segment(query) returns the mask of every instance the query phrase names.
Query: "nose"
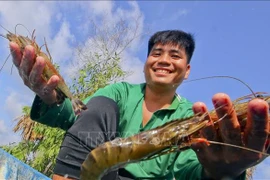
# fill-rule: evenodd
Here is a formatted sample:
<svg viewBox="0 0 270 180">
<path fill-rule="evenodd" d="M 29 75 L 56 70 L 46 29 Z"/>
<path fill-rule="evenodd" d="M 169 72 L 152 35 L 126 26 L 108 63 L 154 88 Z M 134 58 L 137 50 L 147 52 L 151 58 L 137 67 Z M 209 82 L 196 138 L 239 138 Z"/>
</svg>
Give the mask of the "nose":
<svg viewBox="0 0 270 180">
<path fill-rule="evenodd" d="M 170 64 L 170 60 L 168 55 L 165 54 L 163 55 L 159 58 L 158 63 L 165 64 Z"/>
</svg>

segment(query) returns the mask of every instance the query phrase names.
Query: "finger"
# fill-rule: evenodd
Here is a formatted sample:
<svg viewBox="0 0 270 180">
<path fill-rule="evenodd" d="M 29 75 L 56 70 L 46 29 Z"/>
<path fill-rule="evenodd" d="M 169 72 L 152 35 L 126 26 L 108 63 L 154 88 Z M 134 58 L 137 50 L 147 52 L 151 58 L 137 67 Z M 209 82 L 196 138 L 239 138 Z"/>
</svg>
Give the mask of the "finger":
<svg viewBox="0 0 270 180">
<path fill-rule="evenodd" d="M 30 73 L 35 61 L 35 52 L 33 47 L 29 45 L 28 44 L 25 48 L 24 53 L 22 59 L 22 61 L 20 65 L 20 73 L 22 77 L 27 79 Z"/>
<path fill-rule="evenodd" d="M 45 95 L 47 94 L 45 93 L 51 93 L 56 88 L 58 84 L 60 79 L 59 78 L 57 75 L 53 75 L 48 81 L 46 86 L 45 86 L 43 90 Z"/>
<path fill-rule="evenodd" d="M 208 120 L 209 122 L 207 126 L 201 130 L 201 133 L 204 138 L 210 140 L 216 140 L 216 133 L 215 129 L 213 125 L 213 123 L 208 113 L 207 112 L 207 108 L 205 104 L 201 102 L 196 102 L 198 103 L 194 103 L 193 108 L 192 106 L 194 113 L 194 114 L 198 114 L 206 116 L 204 118 L 204 120 Z"/>
<path fill-rule="evenodd" d="M 207 108 L 204 103 L 198 102 L 193 105 L 193 110 L 195 114 L 203 114 L 205 115 L 204 120 L 208 120 L 209 122 L 206 127 L 201 130 L 200 132 L 202 137 L 208 140 L 214 141 L 218 141 L 216 129 L 215 128 L 213 122 L 211 118 L 207 112 Z M 196 143 L 193 147 L 194 148 L 197 150 L 197 155 L 201 158 L 203 158 L 203 156 L 206 156 L 206 152 L 208 154 L 222 154 L 220 145 L 215 145 L 205 146 L 205 144 L 206 143 Z M 217 161 L 220 157 L 218 156 L 213 156 L 212 155 L 211 160 Z M 196 145 L 197 144 L 197 147 Z"/>
<path fill-rule="evenodd" d="M 21 52 L 18 44 L 14 42 L 10 42 L 9 44 L 10 48 L 10 51 L 12 56 L 13 62 L 16 67 L 19 67 L 21 63 L 22 54 Z"/>
<path fill-rule="evenodd" d="M 265 151 L 267 154 L 270 154 L 270 136 L 268 132 L 268 137 L 265 144 Z M 268 131 L 269 132 L 269 131 Z"/>
<path fill-rule="evenodd" d="M 246 143 L 248 148 L 254 149 L 259 151 L 263 151 L 267 142 L 269 130 L 268 115 L 268 111 L 269 107 L 268 103 L 260 99 L 254 99 L 248 103 L 248 114 L 247 125 L 245 131 L 245 137 Z"/>
<path fill-rule="evenodd" d="M 208 152 L 206 146 L 208 146 L 204 143 L 195 143 L 191 145 L 192 150 L 193 149 L 197 156 L 200 163 L 204 164 L 204 162 L 210 161 L 209 157 L 211 157 L 209 151 Z"/>
<path fill-rule="evenodd" d="M 219 121 L 220 133 L 221 137 L 224 142 L 225 143 L 237 145 L 241 146 L 243 145 L 242 141 L 240 125 L 239 124 L 236 114 L 229 96 L 223 93 L 219 93 L 214 95 L 212 100 L 214 105 L 215 106 L 217 115 L 219 119 L 223 119 Z M 239 154 L 242 150 L 237 148 L 226 146 L 223 147 L 224 151 L 224 155 L 228 161 L 228 162 L 233 161 L 235 161 L 238 157 L 239 159 Z"/>
<path fill-rule="evenodd" d="M 29 81 L 31 88 L 36 89 L 43 89 L 43 87 L 48 83 L 42 78 L 42 74 L 46 64 L 44 59 L 41 57 L 37 57 L 33 67 L 29 75 Z"/>
<path fill-rule="evenodd" d="M 41 98 L 42 96 L 43 101 L 47 103 L 48 104 L 52 104 L 56 102 L 57 100 L 57 91 L 56 93 L 55 89 L 57 86 L 59 82 L 59 77 L 57 75 L 53 75 L 48 81 L 46 85 L 45 85 L 40 93 Z"/>
</svg>

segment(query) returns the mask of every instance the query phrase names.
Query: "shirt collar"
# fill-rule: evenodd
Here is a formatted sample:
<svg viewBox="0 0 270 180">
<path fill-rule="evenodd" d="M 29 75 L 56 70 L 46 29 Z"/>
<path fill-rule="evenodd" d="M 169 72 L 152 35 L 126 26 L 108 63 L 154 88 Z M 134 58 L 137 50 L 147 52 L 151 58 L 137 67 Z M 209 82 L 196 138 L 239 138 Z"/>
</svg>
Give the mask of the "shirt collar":
<svg viewBox="0 0 270 180">
<path fill-rule="evenodd" d="M 168 108 L 168 109 L 173 110 L 177 109 L 179 105 L 181 102 L 181 96 L 178 94 L 176 92 L 172 103 Z"/>
<path fill-rule="evenodd" d="M 171 105 L 167 108 L 165 109 L 173 110 L 177 109 L 182 100 L 181 96 L 179 94 L 175 93 L 173 101 Z M 142 83 L 141 86 L 141 94 L 143 98 L 144 96 L 145 91 L 146 83 Z"/>
</svg>

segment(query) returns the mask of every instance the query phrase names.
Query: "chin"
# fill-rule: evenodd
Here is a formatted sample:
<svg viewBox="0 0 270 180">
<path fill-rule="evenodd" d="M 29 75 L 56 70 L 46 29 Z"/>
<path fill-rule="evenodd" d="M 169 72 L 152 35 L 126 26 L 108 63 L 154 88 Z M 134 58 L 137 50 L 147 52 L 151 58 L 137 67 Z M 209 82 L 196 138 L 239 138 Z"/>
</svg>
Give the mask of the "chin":
<svg viewBox="0 0 270 180">
<path fill-rule="evenodd" d="M 174 84 L 166 82 L 158 81 L 154 81 L 156 82 L 152 82 L 153 85 L 163 87 L 169 87 L 172 86 L 170 87 L 174 86 Z"/>
</svg>

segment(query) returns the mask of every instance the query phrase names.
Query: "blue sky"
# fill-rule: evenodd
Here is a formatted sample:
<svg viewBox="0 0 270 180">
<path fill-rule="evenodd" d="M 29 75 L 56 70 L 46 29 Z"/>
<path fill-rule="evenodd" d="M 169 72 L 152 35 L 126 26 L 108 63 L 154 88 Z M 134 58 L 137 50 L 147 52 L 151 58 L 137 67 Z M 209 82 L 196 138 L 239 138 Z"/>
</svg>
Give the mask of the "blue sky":
<svg viewBox="0 0 270 180">
<path fill-rule="evenodd" d="M 124 61 L 122 67 L 135 72 L 125 80 L 132 82 L 140 82 L 144 81 L 142 73 L 143 64 L 146 58 L 147 42 L 150 35 L 156 31 L 168 29 L 181 29 L 195 35 L 196 47 L 191 63 L 192 70 L 189 79 L 199 78 L 209 76 L 226 75 L 239 78 L 249 84 L 254 91 L 269 92 L 268 75 L 270 56 L 269 52 L 270 44 L 270 25 L 269 21 L 270 15 L 270 2 L 264 1 L 260 2 L 244 1 L 235 2 L 231 1 L 220 2 L 208 1 L 190 1 L 132 1 L 126 2 L 122 1 L 110 2 L 103 1 L 65 2 L 18 2 L 12 1 L 8 2 L 0 1 L 0 24 L 12 31 L 17 23 L 22 23 L 31 31 L 36 28 L 37 39 L 40 43 L 45 36 L 54 60 L 61 65 L 64 77 L 68 79 L 73 66 L 68 66 L 69 62 L 75 61 L 74 48 L 85 43 L 91 36 L 89 24 L 89 17 L 98 20 L 107 18 L 111 22 L 117 22 L 119 15 L 132 24 L 134 18 L 141 14 L 141 18 L 139 22 L 139 33 L 150 32 L 138 38 L 123 54 Z M 14 124 L 13 119 L 21 114 L 22 106 L 31 104 L 34 94 L 24 86 L 17 74 L 16 69 L 10 75 L 11 63 L 11 58 L 0 74 L 0 99 L 1 103 L 0 124 L 0 144 L 18 141 L 19 136 L 10 132 Z M 233 99 L 250 93 L 248 89 L 240 83 L 233 80 L 224 78 L 220 79 L 213 79 L 198 81 L 190 83 L 184 83 L 178 90 L 179 94 L 188 98 L 192 101 L 203 101 L 211 108 L 211 98 L 215 93 L 224 92 L 230 95 Z M 254 179 L 267 179 L 270 175 L 269 171 L 270 163 L 269 158 L 259 165 L 255 173 Z M 8 55 L 8 43 L 6 39 L 0 38 L 0 66 Z M 19 27 L 18 32 L 26 34 L 25 28 Z M 1 29 L 0 34 L 7 33 Z"/>
</svg>

